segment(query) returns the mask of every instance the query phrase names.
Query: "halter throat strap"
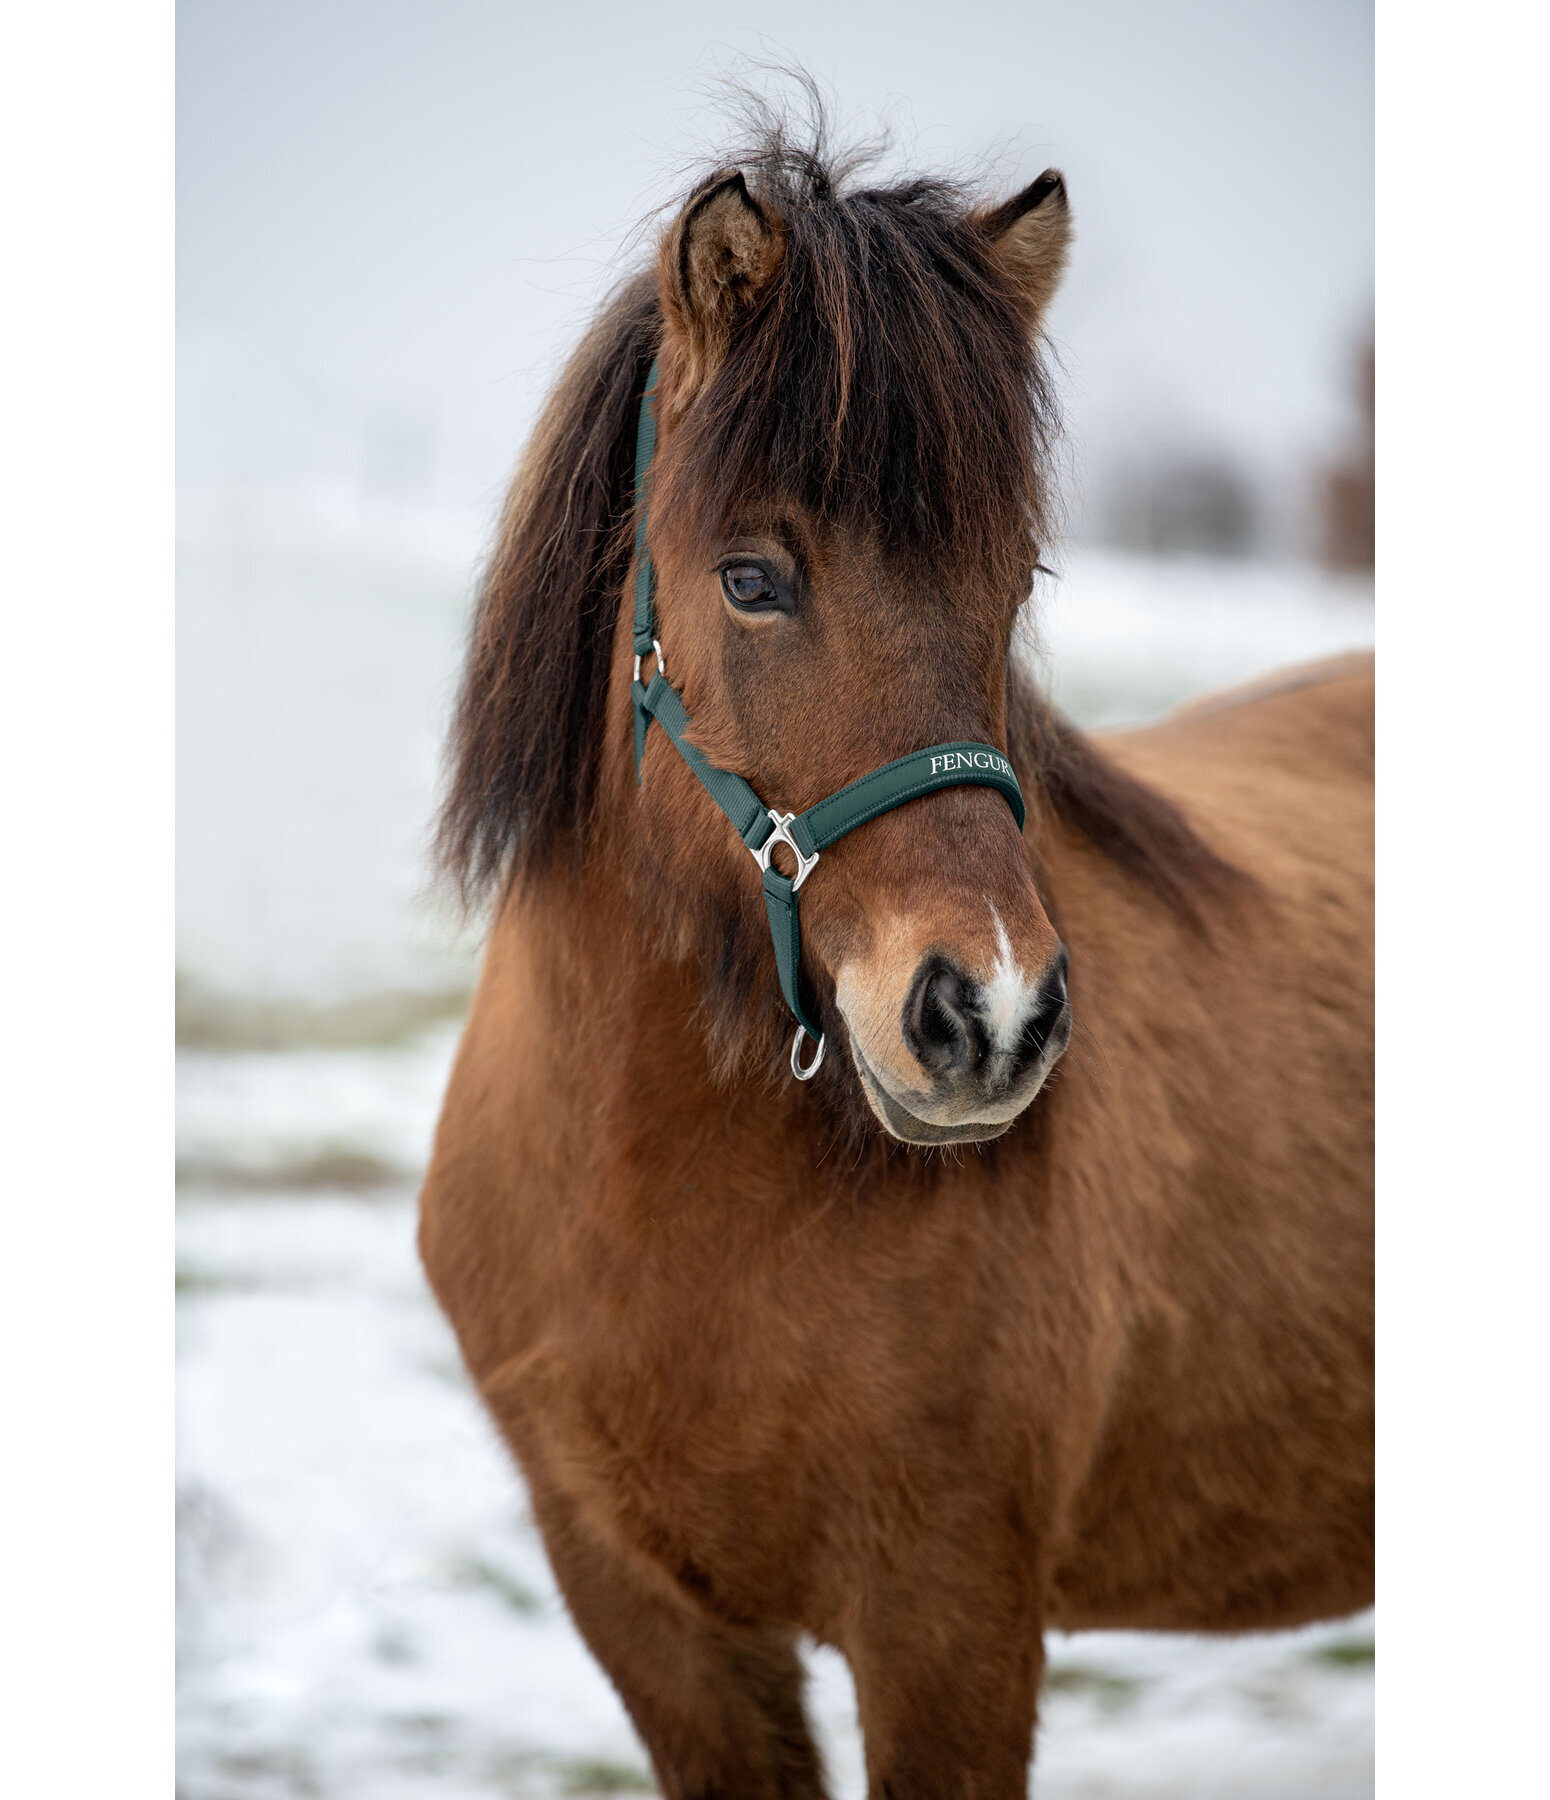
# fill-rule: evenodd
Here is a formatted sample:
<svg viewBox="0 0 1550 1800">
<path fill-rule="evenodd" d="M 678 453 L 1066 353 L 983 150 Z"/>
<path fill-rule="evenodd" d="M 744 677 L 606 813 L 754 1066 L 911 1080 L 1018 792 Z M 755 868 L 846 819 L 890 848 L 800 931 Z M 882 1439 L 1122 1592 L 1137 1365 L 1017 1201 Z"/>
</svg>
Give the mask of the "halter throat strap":
<svg viewBox="0 0 1550 1800">
<path fill-rule="evenodd" d="M 635 603 L 633 633 L 635 673 L 631 688 L 637 785 L 641 785 L 647 733 L 653 720 L 660 726 L 759 864 L 782 993 L 800 1028 L 792 1053 L 792 1070 L 803 1080 L 815 1073 L 823 1053 L 823 1035 L 802 1001 L 800 978 L 801 937 L 798 892 L 825 849 L 852 830 L 897 807 L 949 786 L 987 786 L 1002 794 L 1022 831 L 1026 808 L 1008 756 L 988 744 L 950 741 L 913 752 L 859 778 L 796 816 L 769 808 L 744 778 L 713 765 L 689 739 L 690 720 L 679 694 L 667 679 L 654 614 L 655 579 L 648 540 L 647 479 L 655 447 L 655 402 L 660 364 L 653 362 L 642 397 L 637 430 L 635 473 Z M 773 851 L 782 842 L 796 855 L 797 872 L 788 878 L 773 865 Z M 798 1059 L 803 1031 L 820 1046 L 812 1062 L 803 1070 Z M 641 663 L 653 655 L 657 663 L 648 683 L 641 680 Z"/>
</svg>

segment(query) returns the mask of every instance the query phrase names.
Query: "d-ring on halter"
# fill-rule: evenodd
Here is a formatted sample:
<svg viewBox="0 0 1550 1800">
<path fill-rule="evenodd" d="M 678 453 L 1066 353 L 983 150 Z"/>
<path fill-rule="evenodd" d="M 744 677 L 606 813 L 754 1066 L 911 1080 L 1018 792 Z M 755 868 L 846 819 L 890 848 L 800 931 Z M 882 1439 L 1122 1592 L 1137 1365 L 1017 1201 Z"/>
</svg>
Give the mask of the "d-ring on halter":
<svg viewBox="0 0 1550 1800">
<path fill-rule="evenodd" d="M 821 1065 L 827 1041 L 803 1005 L 800 989 L 801 940 L 797 893 L 826 848 L 853 829 L 913 799 L 954 785 L 990 786 L 1003 796 L 1022 830 L 1026 812 L 1015 774 L 1005 754 L 981 742 L 949 742 L 913 752 L 861 777 L 797 816 L 767 807 L 745 779 L 714 766 L 688 739 L 689 719 L 679 695 L 665 677 L 661 644 L 655 636 L 654 573 L 647 538 L 646 480 L 655 445 L 654 405 L 659 365 L 653 361 L 640 405 L 635 462 L 635 579 L 633 711 L 635 761 L 638 785 L 650 722 L 658 722 L 709 795 L 728 818 L 759 865 L 782 993 L 799 1026 L 792 1048 L 791 1069 L 797 1080 L 809 1080 Z M 777 844 L 785 844 L 797 858 L 797 874 L 787 878 L 773 866 L 772 855 Z M 803 1033 L 817 1042 L 817 1052 L 805 1069 L 799 1060 Z M 641 662 L 653 654 L 657 663 L 649 685 L 640 681 Z"/>
</svg>

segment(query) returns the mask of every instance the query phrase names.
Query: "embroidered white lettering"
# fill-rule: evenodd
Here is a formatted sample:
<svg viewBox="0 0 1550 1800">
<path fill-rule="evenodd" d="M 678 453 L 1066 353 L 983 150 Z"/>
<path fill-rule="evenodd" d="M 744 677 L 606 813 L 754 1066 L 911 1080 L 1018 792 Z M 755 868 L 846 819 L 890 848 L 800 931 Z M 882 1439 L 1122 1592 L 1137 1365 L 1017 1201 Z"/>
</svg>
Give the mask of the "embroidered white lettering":
<svg viewBox="0 0 1550 1800">
<path fill-rule="evenodd" d="M 939 772 L 951 772 L 957 770 L 981 770 L 1015 778 L 1010 763 L 997 752 L 952 752 L 941 755 L 933 755 L 930 760 L 930 772 L 933 776 Z"/>
</svg>

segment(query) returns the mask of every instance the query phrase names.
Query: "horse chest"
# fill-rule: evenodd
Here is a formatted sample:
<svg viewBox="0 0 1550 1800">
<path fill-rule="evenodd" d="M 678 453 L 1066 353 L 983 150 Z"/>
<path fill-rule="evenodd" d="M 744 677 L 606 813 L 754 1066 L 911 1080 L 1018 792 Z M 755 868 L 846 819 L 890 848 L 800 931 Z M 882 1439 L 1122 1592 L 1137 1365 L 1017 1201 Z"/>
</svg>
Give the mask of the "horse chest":
<svg viewBox="0 0 1550 1800">
<path fill-rule="evenodd" d="M 819 1624 L 853 1582 L 855 1564 L 875 1561 L 882 1545 L 925 1530 L 972 1492 L 976 1502 L 1003 1508 L 1025 1499 L 1030 1429 L 1029 1373 L 996 1349 L 996 1320 L 971 1303 L 974 1281 L 961 1267 L 934 1271 L 816 1255 L 784 1264 L 735 1254 L 715 1268 L 682 1254 L 635 1264 L 628 1286 L 578 1287 L 555 1324 L 538 1427 L 539 1455 L 600 1533 L 692 1585 L 710 1587 L 731 1609 L 773 1609 Z"/>
</svg>

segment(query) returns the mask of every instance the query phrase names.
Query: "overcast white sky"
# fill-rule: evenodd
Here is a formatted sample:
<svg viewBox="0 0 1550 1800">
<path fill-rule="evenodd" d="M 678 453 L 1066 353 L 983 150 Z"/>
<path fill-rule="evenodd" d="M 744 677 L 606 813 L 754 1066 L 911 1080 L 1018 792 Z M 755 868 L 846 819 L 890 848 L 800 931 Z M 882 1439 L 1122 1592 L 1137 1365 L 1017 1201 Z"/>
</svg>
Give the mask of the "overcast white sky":
<svg viewBox="0 0 1550 1800">
<path fill-rule="evenodd" d="M 1157 438 L 1225 447 L 1271 479 L 1295 477 L 1336 443 L 1349 418 L 1347 359 L 1372 303 L 1372 26 L 1367 0 L 790 0 L 778 10 L 696 0 L 560 5 L 449 0 L 182 0 L 178 9 L 180 456 L 183 478 L 355 479 L 375 461 L 472 525 L 486 520 L 546 385 L 596 299 L 618 273 L 631 227 L 682 185 L 686 164 L 719 146 L 709 85 L 740 57 L 799 58 L 836 94 L 843 120 L 893 119 L 902 160 L 927 169 L 994 169 L 1007 190 L 1054 162 L 1068 175 L 1079 233 L 1072 273 L 1054 316 L 1079 475 L 1096 482 L 1115 455 Z"/>
</svg>

